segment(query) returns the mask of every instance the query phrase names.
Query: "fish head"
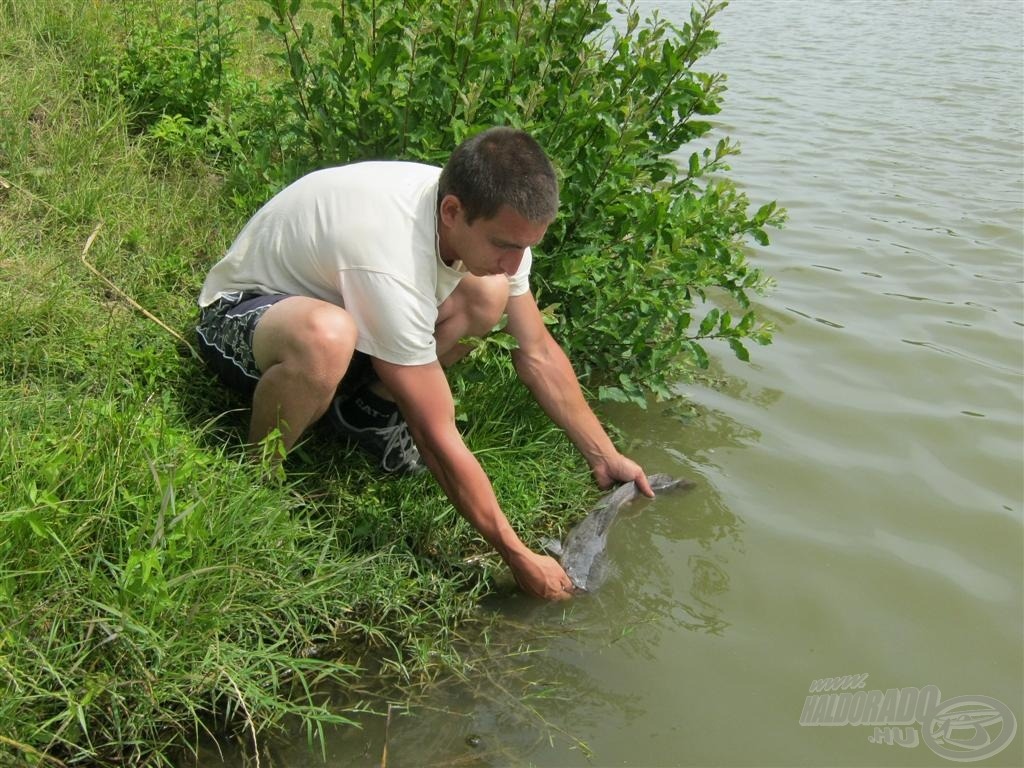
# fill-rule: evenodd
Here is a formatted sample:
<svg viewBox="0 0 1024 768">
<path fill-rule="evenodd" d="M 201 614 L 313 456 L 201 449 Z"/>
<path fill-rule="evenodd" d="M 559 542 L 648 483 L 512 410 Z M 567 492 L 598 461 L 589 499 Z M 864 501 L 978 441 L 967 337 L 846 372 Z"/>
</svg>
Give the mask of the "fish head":
<svg viewBox="0 0 1024 768">
<path fill-rule="evenodd" d="M 562 542 L 557 539 L 548 537 L 540 541 L 540 549 L 549 555 L 560 559 L 564 550 Z"/>
</svg>

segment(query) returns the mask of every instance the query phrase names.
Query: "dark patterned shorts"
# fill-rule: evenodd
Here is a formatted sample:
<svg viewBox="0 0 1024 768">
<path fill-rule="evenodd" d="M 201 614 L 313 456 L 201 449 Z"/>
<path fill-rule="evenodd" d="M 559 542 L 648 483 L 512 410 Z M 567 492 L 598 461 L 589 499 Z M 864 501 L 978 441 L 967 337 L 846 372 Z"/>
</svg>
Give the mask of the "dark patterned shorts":
<svg viewBox="0 0 1024 768">
<path fill-rule="evenodd" d="M 252 340 L 255 327 L 267 309 L 280 300 L 288 298 L 286 294 L 265 295 L 253 293 L 234 292 L 221 297 L 210 305 L 201 309 L 199 321 L 196 328 L 199 350 L 206 363 L 218 376 L 225 385 L 244 394 L 251 395 L 261 375 L 253 355 Z"/>
<path fill-rule="evenodd" d="M 200 354 L 208 366 L 227 387 L 251 397 L 262 373 L 256 364 L 252 348 L 253 333 L 260 319 L 271 306 L 290 295 L 234 292 L 222 297 L 210 305 L 201 309 L 196 331 Z M 375 377 L 370 358 L 362 352 L 356 352 L 339 387 L 339 394 L 346 396 L 357 390 Z"/>
</svg>

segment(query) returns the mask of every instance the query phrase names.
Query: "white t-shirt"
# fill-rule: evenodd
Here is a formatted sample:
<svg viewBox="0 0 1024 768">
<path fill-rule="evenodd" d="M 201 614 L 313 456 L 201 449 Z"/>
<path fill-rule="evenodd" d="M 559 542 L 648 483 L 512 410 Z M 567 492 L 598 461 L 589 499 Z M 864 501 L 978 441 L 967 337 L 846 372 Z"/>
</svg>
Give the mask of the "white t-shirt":
<svg viewBox="0 0 1024 768">
<path fill-rule="evenodd" d="M 312 172 L 275 195 L 248 222 L 223 258 L 210 270 L 199 297 L 199 306 L 207 306 L 226 293 L 241 291 L 308 296 L 342 306 L 353 316 L 359 332 L 356 349 L 395 365 L 419 365 L 437 360 L 433 336 L 438 308 L 467 273 L 460 261 L 449 267 L 442 262 L 437 249 L 437 188 L 440 168 L 409 162 L 365 162 Z M 527 293 L 532 256 L 528 248 L 517 273 L 509 278 L 511 296 Z"/>
</svg>

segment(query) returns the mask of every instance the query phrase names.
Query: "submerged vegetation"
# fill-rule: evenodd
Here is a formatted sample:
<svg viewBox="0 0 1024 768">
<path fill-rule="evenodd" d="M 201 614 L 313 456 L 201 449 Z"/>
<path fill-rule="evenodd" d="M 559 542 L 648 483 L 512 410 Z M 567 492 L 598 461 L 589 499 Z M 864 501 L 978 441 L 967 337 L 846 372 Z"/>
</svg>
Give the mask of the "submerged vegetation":
<svg viewBox="0 0 1024 768">
<path fill-rule="evenodd" d="M 771 203 L 751 214 L 746 200 L 720 173 L 735 148 L 725 140 L 678 163 L 664 156 L 709 130 L 698 116 L 717 112 L 723 81 L 690 69 L 716 42 L 709 25 L 718 6 L 698 6 L 683 29 L 627 11 L 614 25 L 604 2 L 473 1 L 313 3 L 287 0 L 0 1 L 0 408 L 0 761 L 33 764 L 167 764 L 203 731 L 232 731 L 256 741 L 292 713 L 317 726 L 346 720 L 317 694 L 323 684 L 351 685 L 368 654 L 399 682 L 423 679 L 460 664 L 454 639 L 494 580 L 495 559 L 428 477 L 380 478 L 361 456 L 317 429 L 292 453 L 280 475 L 246 458 L 241 443 L 246 408 L 207 377 L 188 345 L 196 293 L 205 273 L 252 211 L 281 186 L 314 167 L 383 155 L 440 162 L 460 138 L 492 123 L 514 124 L 535 133 L 561 168 L 564 212 L 539 252 L 536 280 L 542 303 L 588 382 L 606 398 L 633 400 L 660 393 L 706 359 L 700 343 L 719 336 L 745 357 L 744 341 L 767 342 L 769 330 L 744 308 L 764 279 L 744 261 L 743 242 L 781 219 Z M 516 384 L 500 338 L 485 344 L 451 376 L 465 436 L 493 479 L 507 515 L 529 544 L 573 521 L 594 496 L 583 462 Z M 735 314 L 694 307 L 708 290 L 729 297 Z"/>
</svg>

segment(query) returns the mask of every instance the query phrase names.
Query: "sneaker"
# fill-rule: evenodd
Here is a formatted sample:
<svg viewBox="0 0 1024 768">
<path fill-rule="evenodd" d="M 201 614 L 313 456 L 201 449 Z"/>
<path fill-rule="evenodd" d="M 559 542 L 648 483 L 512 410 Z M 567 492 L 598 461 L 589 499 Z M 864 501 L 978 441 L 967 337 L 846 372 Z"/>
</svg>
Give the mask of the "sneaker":
<svg viewBox="0 0 1024 768">
<path fill-rule="evenodd" d="M 392 404 L 390 416 L 377 409 L 371 409 L 377 421 L 368 423 L 366 411 L 359 408 L 357 401 L 362 399 L 358 396 L 345 399 L 336 396 L 329 410 L 329 420 L 342 435 L 355 442 L 362 448 L 379 459 L 379 466 L 386 472 L 418 472 L 425 469 L 406 423 L 397 407 Z"/>
</svg>

